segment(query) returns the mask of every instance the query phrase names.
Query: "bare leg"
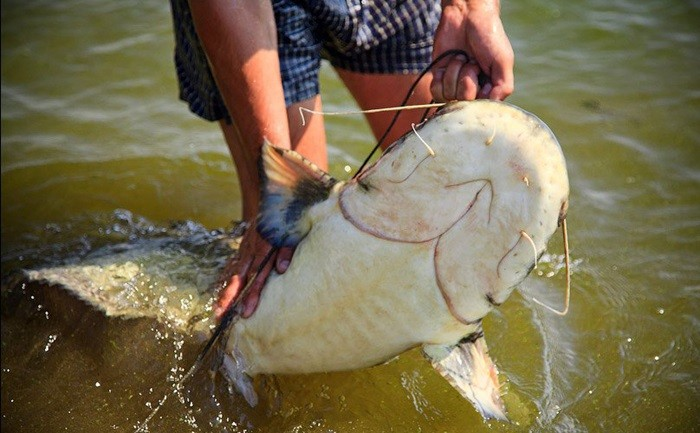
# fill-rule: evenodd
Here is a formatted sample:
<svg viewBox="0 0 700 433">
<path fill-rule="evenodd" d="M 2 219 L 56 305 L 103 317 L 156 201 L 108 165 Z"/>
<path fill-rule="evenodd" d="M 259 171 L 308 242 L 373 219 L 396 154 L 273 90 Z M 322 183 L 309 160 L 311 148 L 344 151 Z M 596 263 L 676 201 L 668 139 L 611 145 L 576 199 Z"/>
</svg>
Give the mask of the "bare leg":
<svg viewBox="0 0 700 433">
<path fill-rule="evenodd" d="M 257 212 L 257 206 L 259 199 L 259 193 L 256 187 L 259 183 L 256 165 L 255 162 L 256 158 L 250 151 L 250 147 L 243 145 L 242 140 L 237 127 L 233 124 L 223 120 L 219 122 L 230 153 L 233 159 L 237 172 L 240 189 L 242 197 L 242 205 L 243 213 L 242 217 L 244 221 L 252 221 Z"/>
<path fill-rule="evenodd" d="M 363 110 L 377 108 L 396 106 L 400 105 L 418 74 L 365 74 L 342 69 L 337 69 L 338 74 Z M 420 122 L 424 109 L 404 110 L 399 117 L 397 122 L 383 144 L 384 148 L 411 129 L 411 124 Z M 384 112 L 380 113 L 367 114 L 366 117 L 374 134 L 377 139 L 383 135 L 394 116 L 396 112 Z M 424 76 L 407 104 L 422 104 L 431 102 L 430 83 L 433 76 L 429 73 Z"/>
<path fill-rule="evenodd" d="M 189 1 L 197 33 L 208 58 L 210 66 L 222 96 L 235 125 L 220 124 L 237 169 L 243 198 L 243 219 L 253 223 L 258 212 L 260 197 L 260 183 L 257 166 L 262 143 L 265 138 L 283 148 L 297 148 L 322 167 L 327 165 L 322 119 L 317 119 L 304 128 L 296 121 L 289 124 L 290 113 L 295 113 L 298 106 L 285 107 L 277 47 L 277 36 L 272 5 L 268 2 L 251 1 L 245 2 L 232 2 L 227 0 Z M 217 303 L 216 314 L 219 318 L 228 304 L 250 283 L 250 292 L 244 301 L 244 316 L 252 314 L 264 281 L 273 266 L 270 262 L 258 272 L 264 258 L 272 247 L 261 238 L 255 229 L 246 231 L 241 242 L 239 258 L 232 261 L 224 273 L 225 284 Z M 285 267 L 284 255 L 279 251 L 274 262 L 280 273 Z M 320 105 L 320 98 L 312 98 L 298 105 L 310 104 L 313 109 Z M 255 281 L 249 281 L 255 274 Z"/>
<path fill-rule="evenodd" d="M 290 134 L 291 148 L 313 162 L 320 168 L 327 171 L 328 166 L 325 129 L 322 116 L 306 116 L 305 121 L 306 125 L 302 126 L 301 118 L 299 112 L 300 107 L 318 111 L 322 110 L 321 97 L 318 95 L 313 98 L 296 103 L 287 108 L 287 112 Z"/>
</svg>

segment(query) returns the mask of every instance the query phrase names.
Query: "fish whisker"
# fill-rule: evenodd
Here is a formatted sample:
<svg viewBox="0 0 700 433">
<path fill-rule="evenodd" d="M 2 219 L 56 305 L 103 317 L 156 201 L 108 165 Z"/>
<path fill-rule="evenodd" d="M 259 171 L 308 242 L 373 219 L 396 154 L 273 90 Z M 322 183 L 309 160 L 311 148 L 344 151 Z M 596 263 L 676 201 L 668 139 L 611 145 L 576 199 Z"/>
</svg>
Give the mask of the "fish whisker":
<svg viewBox="0 0 700 433">
<path fill-rule="evenodd" d="M 521 236 L 525 237 L 530 243 L 533 248 L 534 256 L 535 257 L 534 262 L 534 268 L 532 269 L 537 269 L 538 263 L 537 249 L 535 244 L 532 238 L 523 230 L 520 231 Z"/>
<path fill-rule="evenodd" d="M 431 147 L 418 133 L 415 127 L 415 123 L 411 123 L 411 127 L 413 131 L 420 141 L 424 144 L 427 149 L 430 156 L 435 157 L 435 153 L 433 149 Z"/>
<path fill-rule="evenodd" d="M 571 282 L 570 262 L 567 227 L 565 217 L 561 222 L 565 257 L 566 279 L 566 287 L 564 305 L 564 310 L 558 310 L 545 304 L 533 297 L 532 300 L 536 303 L 554 313 L 560 316 L 565 316 L 568 312 L 570 304 Z"/>
</svg>

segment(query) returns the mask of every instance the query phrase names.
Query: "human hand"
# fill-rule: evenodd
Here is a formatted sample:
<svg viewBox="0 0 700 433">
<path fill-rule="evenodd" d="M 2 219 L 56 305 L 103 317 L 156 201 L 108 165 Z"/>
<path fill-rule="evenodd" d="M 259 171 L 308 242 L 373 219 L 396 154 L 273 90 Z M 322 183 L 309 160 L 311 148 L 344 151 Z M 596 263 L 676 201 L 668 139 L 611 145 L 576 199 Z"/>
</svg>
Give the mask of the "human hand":
<svg viewBox="0 0 700 433">
<path fill-rule="evenodd" d="M 514 58 L 512 47 L 501 22 L 498 0 L 444 0 L 441 19 L 436 32 L 433 48 L 433 59 L 449 50 L 456 49 L 465 51 L 470 57 L 458 54 L 438 62 L 433 69 L 433 80 L 431 84 L 431 92 L 435 100 L 442 102 L 452 100 L 472 100 L 476 98 L 488 98 L 502 101 L 513 92 L 514 86 L 513 70 Z M 483 74 L 489 79 L 480 85 L 479 74 Z"/>
<path fill-rule="evenodd" d="M 242 310 L 242 317 L 246 318 L 251 316 L 257 307 L 263 287 L 273 268 L 280 274 L 287 270 L 293 254 L 293 248 L 280 248 L 260 270 L 264 258 L 271 252 L 272 246 L 260 236 L 255 226 L 250 226 L 243 235 L 238 253 L 227 264 L 224 269 L 220 280 L 222 288 L 219 294 L 214 310 L 217 321 L 221 319 L 231 304 L 241 296 Z M 251 285 L 244 294 L 243 291 L 250 282 Z"/>
</svg>

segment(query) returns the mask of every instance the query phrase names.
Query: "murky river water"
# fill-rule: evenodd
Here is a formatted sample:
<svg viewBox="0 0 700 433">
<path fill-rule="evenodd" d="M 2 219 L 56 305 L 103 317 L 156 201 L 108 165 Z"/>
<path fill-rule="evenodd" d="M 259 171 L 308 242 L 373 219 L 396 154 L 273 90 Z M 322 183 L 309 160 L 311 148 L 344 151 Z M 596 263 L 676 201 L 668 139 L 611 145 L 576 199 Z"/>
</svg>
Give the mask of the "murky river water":
<svg viewBox="0 0 700 433">
<path fill-rule="evenodd" d="M 492 355 L 500 365 L 512 424 L 487 423 L 413 351 L 386 365 L 357 372 L 269 378 L 259 385 L 268 391 L 255 410 L 204 371 L 194 377 L 179 398 L 170 398 L 150 425 L 151 431 L 237 432 L 378 431 L 582 431 L 677 432 L 700 431 L 700 87 L 700 4 L 696 1 L 503 1 L 503 17 L 516 53 L 516 92 L 509 100 L 544 119 L 559 138 L 567 158 L 572 191 L 569 224 L 573 265 L 572 306 L 567 317 L 554 316 L 532 302 L 532 295 L 558 306 L 563 298 L 562 243 L 555 238 L 539 270 L 485 324 Z M 172 61 L 172 39 L 168 2 L 69 0 L 61 1 L 5 1 L 2 6 L 2 432 L 79 432 L 132 431 L 193 361 L 202 337 L 145 319 L 112 319 L 47 287 L 13 286 L 9 278 L 17 269 L 60 265 L 124 241 L 140 245 L 168 234 L 173 221 L 197 242 L 186 247 L 196 250 L 210 247 L 214 228 L 230 228 L 240 211 L 236 177 L 217 126 L 194 118 L 178 100 Z M 356 168 L 373 141 L 360 117 L 333 117 L 327 119 L 332 174 L 346 178 L 345 165 Z M 327 109 L 353 109 L 352 103 L 330 70 L 324 70 L 323 89 Z M 196 280 L 209 264 L 183 260 L 179 277 L 203 288 L 210 282 Z"/>
</svg>

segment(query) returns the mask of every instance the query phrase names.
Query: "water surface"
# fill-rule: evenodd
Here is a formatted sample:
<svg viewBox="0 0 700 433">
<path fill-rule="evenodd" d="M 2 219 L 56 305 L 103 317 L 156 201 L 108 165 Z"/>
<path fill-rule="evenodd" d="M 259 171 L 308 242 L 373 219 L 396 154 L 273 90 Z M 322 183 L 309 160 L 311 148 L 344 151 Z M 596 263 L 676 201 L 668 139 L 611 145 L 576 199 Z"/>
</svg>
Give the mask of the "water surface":
<svg viewBox="0 0 700 433">
<path fill-rule="evenodd" d="M 569 224 L 573 265 L 572 306 L 567 317 L 554 316 L 531 301 L 532 295 L 558 306 L 563 299 L 562 243 L 556 236 L 536 273 L 485 323 L 492 354 L 500 367 L 513 424 L 486 423 L 413 351 L 386 365 L 356 372 L 270 378 L 259 385 L 268 391 L 262 404 L 253 410 L 204 371 L 197 374 L 179 399 L 171 397 L 152 424 L 152 431 L 212 432 L 403 431 L 698 431 L 699 381 L 700 227 L 700 4 L 695 1 L 530 1 L 502 2 L 504 21 L 516 53 L 516 93 L 508 100 L 541 117 L 558 136 L 567 159 L 571 185 Z M 2 323 L 2 431 L 131 431 L 189 366 L 202 342 L 197 335 L 148 320 L 107 319 L 99 312 L 38 286 L 6 291 L 13 271 L 74 261 L 121 242 L 143 242 L 166 234 L 174 221 L 182 221 L 203 239 L 211 230 L 231 228 L 241 211 L 235 173 L 217 126 L 195 118 L 178 99 L 172 60 L 173 43 L 168 5 L 164 2 L 72 0 L 57 2 L 33 1 L 2 3 Z M 360 116 L 327 118 L 332 174 L 342 179 L 359 164 L 374 141 Z M 327 109 L 355 109 L 332 70 L 324 68 L 322 86 Z M 199 264 L 183 264 L 182 275 L 196 276 Z"/>
</svg>

